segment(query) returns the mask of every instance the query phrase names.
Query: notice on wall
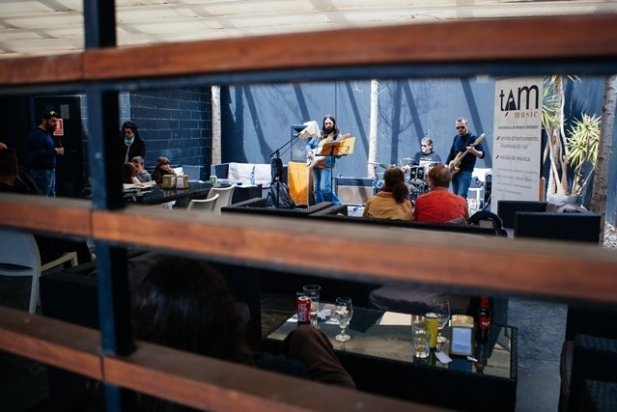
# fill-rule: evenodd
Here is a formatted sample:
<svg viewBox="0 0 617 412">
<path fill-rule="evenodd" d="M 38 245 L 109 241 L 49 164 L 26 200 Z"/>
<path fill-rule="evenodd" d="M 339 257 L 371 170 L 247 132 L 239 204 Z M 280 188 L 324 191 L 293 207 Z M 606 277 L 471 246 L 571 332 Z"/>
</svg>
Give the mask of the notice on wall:
<svg viewBox="0 0 617 412">
<path fill-rule="evenodd" d="M 493 167 L 491 201 L 491 211 L 496 214 L 498 200 L 538 200 L 541 163 L 541 130 L 542 78 L 515 78 L 499 80 L 495 82 L 495 101 L 493 147 Z"/>
</svg>

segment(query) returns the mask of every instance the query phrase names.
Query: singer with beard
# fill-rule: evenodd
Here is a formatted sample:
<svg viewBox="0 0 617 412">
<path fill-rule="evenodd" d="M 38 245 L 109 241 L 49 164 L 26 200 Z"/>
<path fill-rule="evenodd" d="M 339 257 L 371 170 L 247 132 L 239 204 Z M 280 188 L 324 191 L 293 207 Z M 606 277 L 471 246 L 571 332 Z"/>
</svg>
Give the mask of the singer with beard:
<svg viewBox="0 0 617 412">
<path fill-rule="evenodd" d="M 64 155 L 64 147 L 56 147 L 52 134 L 57 126 L 57 121 L 60 116 L 55 111 L 46 111 L 40 116 L 38 125 L 30 134 L 28 140 L 28 165 L 30 175 L 34 181 L 41 193 L 46 196 L 54 196 L 56 157 Z"/>
<path fill-rule="evenodd" d="M 325 158 L 319 161 L 313 169 L 314 193 L 315 203 L 326 202 L 331 202 L 340 206 L 341 201 L 332 191 L 332 169 L 335 163 L 335 156 L 325 156 Z M 319 153 L 321 146 L 324 143 L 335 141 L 341 138 L 335 119 L 332 115 L 327 115 L 323 118 L 321 136 L 316 136 L 311 139 L 306 146 L 307 152 L 307 157 L 312 160 L 315 156 L 315 153 Z"/>
</svg>

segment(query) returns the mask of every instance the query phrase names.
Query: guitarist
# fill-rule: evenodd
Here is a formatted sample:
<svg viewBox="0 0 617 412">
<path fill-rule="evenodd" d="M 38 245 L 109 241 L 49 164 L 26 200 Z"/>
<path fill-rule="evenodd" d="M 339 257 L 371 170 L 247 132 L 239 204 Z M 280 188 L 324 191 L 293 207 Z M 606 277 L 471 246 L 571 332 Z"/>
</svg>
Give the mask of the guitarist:
<svg viewBox="0 0 617 412">
<path fill-rule="evenodd" d="M 325 156 L 325 158 L 319 161 L 313 169 L 314 185 L 314 195 L 316 204 L 324 201 L 336 204 L 341 204 L 340 200 L 332 191 L 332 169 L 335 163 L 335 156 Z M 342 138 L 337 127 L 336 121 L 334 117 L 330 115 L 326 115 L 323 120 L 322 125 L 321 136 L 316 136 L 311 139 L 306 146 L 308 159 L 313 160 L 316 153 L 319 153 L 323 143 L 335 141 Z"/>
<path fill-rule="evenodd" d="M 466 199 L 468 191 L 472 178 L 472 173 L 475 167 L 476 159 L 484 157 L 484 152 L 481 143 L 471 146 L 478 137 L 469 132 L 468 121 L 461 117 L 456 119 L 456 125 L 457 135 L 454 137 L 452 146 L 445 163 L 453 170 L 452 185 L 453 193 L 461 196 Z M 458 165 L 451 164 L 458 154 L 467 151 L 467 154 L 463 156 Z"/>
</svg>

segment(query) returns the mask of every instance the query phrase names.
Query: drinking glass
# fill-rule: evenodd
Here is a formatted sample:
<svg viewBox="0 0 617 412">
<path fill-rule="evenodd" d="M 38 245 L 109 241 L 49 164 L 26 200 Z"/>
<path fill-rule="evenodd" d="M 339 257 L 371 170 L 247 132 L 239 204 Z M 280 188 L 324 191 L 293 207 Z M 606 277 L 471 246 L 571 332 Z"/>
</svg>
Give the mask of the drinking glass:
<svg viewBox="0 0 617 412">
<path fill-rule="evenodd" d="M 346 328 L 350 322 L 353 315 L 353 310 L 352 299 L 348 297 L 337 297 L 335 301 L 335 305 L 334 312 L 335 318 L 338 322 L 341 329 L 340 334 L 336 335 L 335 339 L 340 342 L 344 342 L 349 341 L 351 337 L 345 333 Z"/>
<path fill-rule="evenodd" d="M 418 315 L 413 315 L 411 320 L 412 334 L 412 341 L 414 357 L 421 359 L 424 359 L 428 357 L 430 353 L 430 341 L 429 334 L 426 329 L 425 320 L 424 316 Z"/>
<path fill-rule="evenodd" d="M 431 307 L 434 313 L 436 313 L 438 318 L 439 324 L 438 329 L 441 330 L 447 325 L 450 317 L 450 309 L 449 300 L 446 298 L 438 298 L 433 300 Z"/>
<path fill-rule="evenodd" d="M 303 294 L 311 299 L 310 317 L 313 324 L 317 323 L 317 315 L 319 311 L 319 306 L 321 286 L 316 284 L 309 284 L 303 286 Z"/>
</svg>

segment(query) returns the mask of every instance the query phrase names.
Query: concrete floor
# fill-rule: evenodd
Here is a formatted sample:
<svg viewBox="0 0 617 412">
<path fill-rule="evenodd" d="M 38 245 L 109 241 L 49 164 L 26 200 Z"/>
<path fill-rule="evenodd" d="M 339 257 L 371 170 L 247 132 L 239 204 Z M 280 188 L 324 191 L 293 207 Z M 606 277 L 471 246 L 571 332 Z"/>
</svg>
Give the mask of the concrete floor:
<svg viewBox="0 0 617 412">
<path fill-rule="evenodd" d="M 559 397 L 559 356 L 564 336 L 566 313 L 566 306 L 557 303 L 515 299 L 509 299 L 509 325 L 518 328 L 518 383 L 516 412 L 556 411 Z M 0 352 L 0 411 L 21 411 L 26 410 L 47 398 L 47 372 L 44 366 L 32 361 Z M 0 305 L 24 309 L 28 306 L 29 279 L 11 278 L 0 277 Z M 264 304 L 264 328 L 268 327 L 268 322 L 273 323 L 290 311 L 289 302 L 279 300 L 280 303 Z M 293 311 L 293 299 L 291 305 Z"/>
<path fill-rule="evenodd" d="M 565 336 L 565 327 L 567 307 L 558 303 L 515 299 L 509 299 L 509 324 L 518 328 L 518 378 L 516 411 L 521 412 L 544 411 L 557 411 L 559 398 L 560 379 L 559 370 L 559 360 L 561 349 Z"/>
</svg>

